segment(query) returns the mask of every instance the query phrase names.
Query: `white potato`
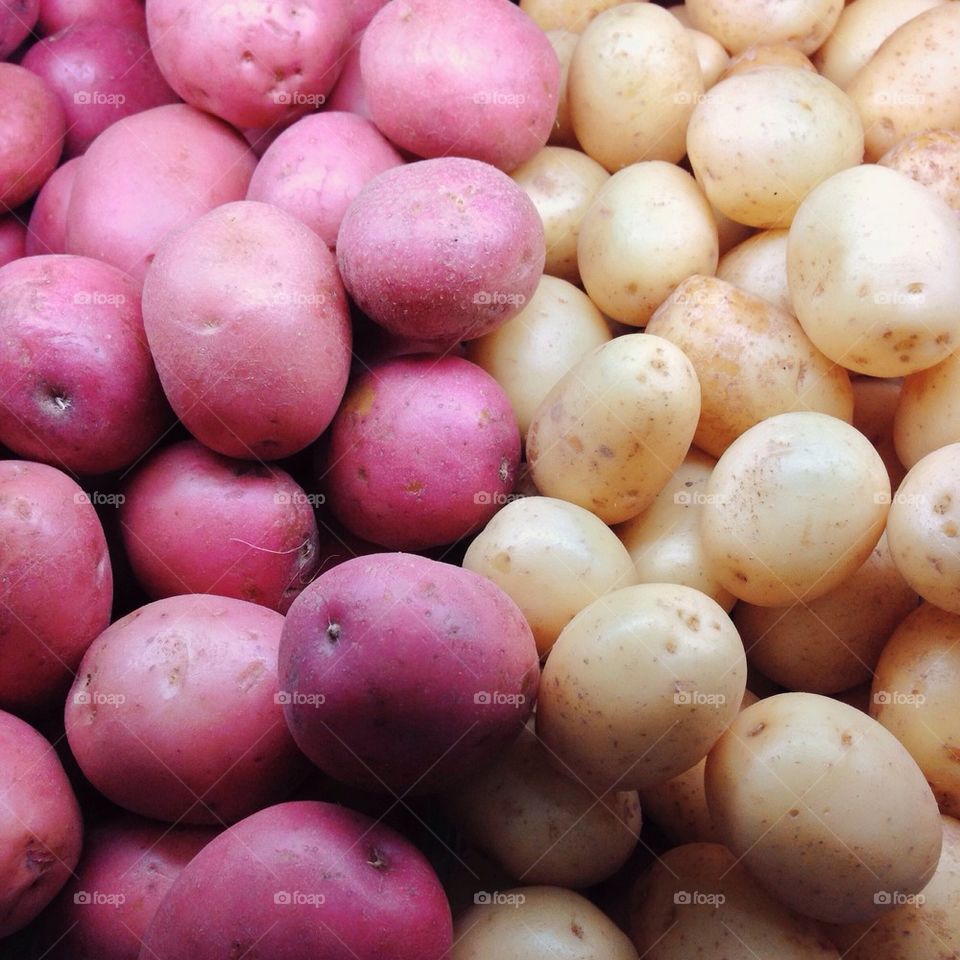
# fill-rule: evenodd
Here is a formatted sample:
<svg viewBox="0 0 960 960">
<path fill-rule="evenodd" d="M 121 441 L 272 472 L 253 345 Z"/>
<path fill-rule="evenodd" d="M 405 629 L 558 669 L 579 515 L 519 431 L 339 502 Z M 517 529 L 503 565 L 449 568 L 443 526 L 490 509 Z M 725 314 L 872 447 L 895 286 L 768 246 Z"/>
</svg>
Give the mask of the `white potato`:
<svg viewBox="0 0 960 960">
<path fill-rule="evenodd" d="M 927 130 L 912 135 L 901 141 L 879 159 L 879 164 L 899 171 L 937 193 L 955 212 L 960 213 L 960 131 L 948 130 Z"/>
<path fill-rule="evenodd" d="M 694 44 L 704 83 L 705 90 L 711 88 L 715 84 L 730 62 L 730 58 L 726 51 L 718 41 L 709 35 L 697 30 L 690 29 L 689 32 Z"/>
<path fill-rule="evenodd" d="M 937 365 L 910 375 L 904 379 L 893 423 L 893 436 L 899 458 L 907 468 L 911 468 L 925 456 L 940 448 L 960 441 L 960 357 L 953 353 Z"/>
<path fill-rule="evenodd" d="M 735 246 L 721 257 L 716 274 L 718 278 L 771 303 L 787 313 L 793 313 L 787 277 L 787 243 L 789 232 L 785 229 L 776 229 L 757 233 Z"/>
</svg>

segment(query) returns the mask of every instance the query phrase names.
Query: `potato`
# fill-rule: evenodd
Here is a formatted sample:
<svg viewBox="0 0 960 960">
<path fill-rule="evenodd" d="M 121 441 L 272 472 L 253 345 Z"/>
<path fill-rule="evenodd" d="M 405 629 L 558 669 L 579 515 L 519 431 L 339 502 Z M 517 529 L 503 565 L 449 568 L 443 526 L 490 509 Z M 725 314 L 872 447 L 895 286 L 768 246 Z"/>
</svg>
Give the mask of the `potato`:
<svg viewBox="0 0 960 960">
<path fill-rule="evenodd" d="M 26 238 L 27 233 L 26 226 L 13 214 L 5 216 L 0 216 L 0 267 L 25 256 Z"/>
<path fill-rule="evenodd" d="M 845 6 L 833 31 L 814 55 L 814 61 L 820 73 L 841 88 L 846 88 L 855 75 L 873 56 L 884 41 L 903 24 L 925 11 L 941 4 L 945 0 L 855 0 Z"/>
<path fill-rule="evenodd" d="M 520 7 L 543 31 L 562 30 L 581 33 L 592 19 L 605 10 L 621 4 L 624 0 L 520 0 Z"/>
<path fill-rule="evenodd" d="M 902 397 L 902 382 L 898 380 L 854 377 L 852 383 L 854 394 L 854 410 L 853 425 L 871 441 L 885 463 L 893 492 L 898 488 L 906 473 L 906 469 L 896 453 L 894 435 L 894 419 Z"/>
<path fill-rule="evenodd" d="M 609 327 L 600 312 L 582 291 L 566 281 L 544 274 L 534 295 L 520 313 L 495 330 L 467 344 L 467 358 L 495 378 L 508 396 L 521 432 L 525 436 L 535 411 L 552 388 L 573 366 L 598 347 L 612 339 Z"/>
<path fill-rule="evenodd" d="M 27 38 L 36 24 L 39 12 L 40 0 L 7 0 L 0 11 L 0 60 L 7 59 Z"/>
<path fill-rule="evenodd" d="M 701 451 L 691 448 L 686 457 L 646 510 L 616 528 L 616 533 L 630 554 L 639 583 L 674 583 L 697 589 L 713 599 L 728 613 L 736 600 L 714 577 L 705 556 L 700 535 L 700 516 L 704 502 L 704 490 L 716 461 Z"/>
<path fill-rule="evenodd" d="M 594 885 L 615 873 L 629 857 L 636 846 L 640 833 L 641 811 L 635 790 L 618 792 L 599 798 L 567 771 L 556 769 L 548 752 L 530 729 L 526 729 L 493 768 L 471 779 L 448 799 L 448 808 L 469 839 L 519 882 L 579 888 Z"/>
<path fill-rule="evenodd" d="M 755 232 L 751 227 L 738 223 L 725 215 L 715 207 L 710 207 L 717 226 L 720 256 L 722 256 L 735 246 L 741 243 Z"/>
<path fill-rule="evenodd" d="M 355 36 L 350 40 L 341 56 L 342 63 L 340 73 L 336 83 L 325 102 L 325 110 L 352 113 L 371 121 L 369 109 L 367 104 L 360 63 L 360 44 L 357 39 L 362 39 L 362 31 L 359 37 Z"/>
<path fill-rule="evenodd" d="M 719 79 L 730 63 L 729 55 L 719 42 L 709 35 L 697 30 L 690 29 L 689 33 L 694 45 L 704 82 L 705 89 L 710 89 Z"/>
<path fill-rule="evenodd" d="M 898 456 L 908 470 L 927 455 L 943 447 L 960 441 L 960 357 L 952 354 L 937 365 L 910 375 L 904 379 L 893 422 L 893 438 Z"/>
<path fill-rule="evenodd" d="M 598 794 L 646 787 L 676 776 L 702 759 L 735 715 L 745 690 L 746 664 L 741 641 L 727 614 L 712 599 L 692 588 L 670 584 L 642 584 L 603 595 L 579 613 L 561 633 L 544 667 L 536 724 L 537 732 L 561 770 L 567 770 Z"/>
<path fill-rule="evenodd" d="M 953 3 L 942 3 L 907 21 L 888 37 L 873 56 L 854 76 L 845 88 L 864 121 L 866 160 L 875 162 L 900 141 L 917 132 L 935 129 L 956 129 L 960 124 L 960 7 Z"/>
<path fill-rule="evenodd" d="M 512 172 L 511 177 L 529 196 L 543 221 L 546 251 L 545 272 L 573 283 L 580 283 L 577 243 L 581 224 L 597 193 L 610 178 L 602 166 L 581 152 L 564 147 L 548 146 Z"/>
<path fill-rule="evenodd" d="M 146 23 L 143 3 L 138 0 L 40 0 L 39 18 L 37 24 L 37 30 L 40 35 L 52 34 L 82 20 L 93 20 L 117 24 L 146 34 Z"/>
<path fill-rule="evenodd" d="M 633 893 L 633 903 L 628 930 L 635 947 L 646 960 L 686 960 L 721 956 L 726 960 L 755 960 L 768 957 L 780 960 L 839 960 L 839 953 L 826 941 L 815 922 L 795 916 L 761 888 L 727 848 L 715 843 L 692 843 L 667 851 L 638 882 Z"/>
<path fill-rule="evenodd" d="M 767 44 L 753 44 L 734 56 L 719 79 L 724 80 L 732 76 L 770 67 L 789 67 L 816 73 L 816 69 L 813 64 L 798 48 L 787 42 Z"/>
<path fill-rule="evenodd" d="M 545 253 L 543 224 L 533 203 L 520 187 L 491 165 L 460 157 L 448 157 L 409 164 L 385 171 L 366 184 L 346 210 L 337 239 L 338 265 L 348 292 L 363 312 L 393 334 L 440 342 L 444 347 L 488 333 L 517 314 L 532 296 L 543 270 Z"/>
<path fill-rule="evenodd" d="M 898 489 L 890 510 L 887 526 L 888 539 L 894 561 L 904 578 L 923 598 L 952 613 L 960 614 L 960 559 L 955 542 L 960 532 L 960 443 L 953 443 L 935 450 L 918 461 L 909 471 Z"/>
<path fill-rule="evenodd" d="M 902 173 L 875 165 L 865 165 L 837 173 L 812 191 L 800 207 L 791 226 L 788 243 L 788 278 L 794 310 L 807 335 L 827 356 L 851 370 L 873 376 L 902 376 L 933 366 L 951 354 L 960 336 L 960 317 L 955 309 L 960 297 L 960 221 L 943 200 Z"/>
<path fill-rule="evenodd" d="M 64 163 L 51 174 L 36 197 L 30 216 L 25 244 L 25 255 L 30 256 L 52 254 L 62 254 L 66 252 L 65 236 L 67 215 L 74 182 L 81 158 L 77 157 Z"/>
<path fill-rule="evenodd" d="M 592 513 L 574 504 L 546 497 L 534 496 L 513 501 L 498 511 L 470 545 L 464 557 L 463 566 L 493 581 L 516 602 L 531 628 L 541 657 L 547 654 L 561 632 L 575 615 L 594 600 L 610 591 L 638 582 L 631 557 L 615 534 Z"/>
<path fill-rule="evenodd" d="M 943 845 L 940 860 L 932 879 L 920 894 L 898 899 L 891 910 L 878 919 L 864 923 L 830 928 L 827 934 L 843 952 L 844 960 L 938 960 L 960 954 L 960 822 L 950 817 L 942 817 Z"/>
<path fill-rule="evenodd" d="M 769 303 L 713 277 L 693 276 L 683 282 L 656 312 L 647 327 L 647 333 L 665 338 L 683 350 L 695 367 L 701 387 L 701 413 L 693 443 L 717 458 L 746 430 L 770 416 L 797 410 L 814 411 L 849 421 L 853 411 L 853 396 L 847 373 L 818 351 L 792 316 Z"/>
<path fill-rule="evenodd" d="M 354 558 L 322 574 L 293 603 L 284 624 L 279 660 L 286 720 L 299 746 L 318 767 L 336 779 L 369 789 L 400 794 L 444 790 L 494 760 L 519 735 L 536 699 L 540 668 L 532 635 L 517 605 L 497 586 L 471 571 L 405 553 Z"/>
<path fill-rule="evenodd" d="M 914 134 L 901 141 L 881 157 L 878 163 L 907 174 L 911 178 L 936 192 L 954 211 L 960 213 L 960 131 L 948 130 L 931 130 Z"/>
<path fill-rule="evenodd" d="M 576 256 L 586 292 L 598 307 L 618 322 L 643 327 L 659 305 L 685 279 L 694 274 L 714 274 L 719 258 L 717 230 L 709 205 L 692 177 L 679 167 L 658 160 L 627 166 L 602 185 L 582 219 Z"/>
<path fill-rule="evenodd" d="M 707 485 L 700 527 L 705 550 L 718 580 L 736 597 L 759 606 L 782 606 L 800 600 L 809 602 L 837 587 L 865 562 L 882 534 L 890 500 L 889 480 L 883 462 L 868 440 L 849 424 L 817 412 L 792 412 L 770 417 L 743 433 L 720 458 Z"/>
<path fill-rule="evenodd" d="M 546 143 L 557 114 L 561 68 L 548 38 L 527 15 L 506 0 L 402 0 L 385 5 L 365 30 L 361 45 L 361 72 L 371 118 L 384 135 L 396 145 L 426 159 L 453 155 L 484 161 L 508 172 L 535 155 Z"/>
<path fill-rule="evenodd" d="M 526 452 L 534 483 L 543 494 L 581 505 L 609 524 L 628 520 L 649 506 L 688 452 L 700 410 L 700 389 L 693 366 L 679 349 L 661 338 L 643 334 L 629 334 L 604 344 L 577 364 L 551 390 L 534 415 L 527 435 Z"/>
<path fill-rule="evenodd" d="M 754 44 L 790 43 L 807 55 L 817 50 L 831 33 L 843 9 L 843 0 L 791 0 L 771 6 L 763 0 L 687 0 L 686 6 L 691 26 L 715 37 L 730 53 L 737 54 Z"/>
<path fill-rule="evenodd" d="M 789 226 L 801 202 L 813 188 L 837 172 L 859 164 L 863 153 L 863 128 L 852 101 L 838 88 L 817 74 L 791 68 L 773 67 L 731 77 L 716 84 L 693 112 L 687 132 L 687 148 L 692 168 L 710 203 L 738 222 L 765 229 Z M 751 123 L 744 126 L 741 118 L 749 112 Z"/>
<path fill-rule="evenodd" d="M 569 67 L 568 92 L 573 129 L 584 151 L 612 172 L 642 160 L 663 160 L 674 164 L 684 156 L 687 122 L 705 87 L 694 42 L 687 30 L 662 8 L 651 3 L 622 3 L 600 14 L 584 29 Z"/>
<path fill-rule="evenodd" d="M 560 65 L 559 96 L 556 117 L 548 139 L 549 145 L 573 148 L 580 148 L 573 130 L 569 107 L 568 80 L 569 68 L 573 53 L 579 39 L 579 34 L 560 29 L 546 31 Z"/>
<path fill-rule="evenodd" d="M 716 277 L 764 300 L 788 313 L 793 313 L 787 275 L 787 251 L 788 229 L 775 229 L 757 233 L 738 244 L 722 256 L 717 268 Z"/>
<path fill-rule="evenodd" d="M 590 901 L 572 891 L 557 887 L 534 886 L 505 891 L 476 893 L 474 905 L 459 916 L 454 927 L 454 946 L 449 960 L 541 960 L 546 956 L 562 960 L 636 960 L 638 955 L 626 935 Z"/>
<path fill-rule="evenodd" d="M 734 621 L 743 640 L 750 663 L 766 676 L 787 689 L 831 695 L 869 680 L 885 645 L 896 627 L 917 606 L 918 598 L 894 565 L 885 536 L 881 538 L 871 555 L 859 569 L 831 591 L 810 602 L 799 601 L 788 607 L 763 607 L 740 603 L 734 613 Z"/>
<path fill-rule="evenodd" d="M 940 854 L 942 829 L 936 803 L 923 775 L 903 746 L 878 723 L 853 707 L 813 693 L 785 693 L 762 700 L 740 713 L 708 756 L 705 778 L 708 805 L 722 841 L 767 892 L 795 912 L 832 923 L 853 923 L 875 918 L 889 910 L 893 896 L 917 894 L 932 877 Z"/>
</svg>

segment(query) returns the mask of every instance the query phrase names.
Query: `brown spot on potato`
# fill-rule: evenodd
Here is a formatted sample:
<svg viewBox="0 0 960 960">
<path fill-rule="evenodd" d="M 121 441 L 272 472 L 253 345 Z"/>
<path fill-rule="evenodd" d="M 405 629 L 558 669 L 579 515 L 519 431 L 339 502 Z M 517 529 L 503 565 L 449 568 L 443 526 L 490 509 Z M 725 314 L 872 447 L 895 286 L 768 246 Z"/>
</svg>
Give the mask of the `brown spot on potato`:
<svg viewBox="0 0 960 960">
<path fill-rule="evenodd" d="M 366 416 L 370 411 L 372 407 L 376 396 L 376 392 L 372 384 L 368 383 L 364 383 L 353 393 L 348 402 L 347 406 L 349 411 L 360 417 Z"/>
<path fill-rule="evenodd" d="M 423 481 L 415 480 L 410 480 L 403 488 L 405 492 L 415 495 L 417 495 L 423 491 L 424 487 Z"/>
<path fill-rule="evenodd" d="M 747 734 L 750 738 L 758 735 L 762 733 L 766 728 L 765 722 L 760 722 L 752 728 Z"/>
</svg>

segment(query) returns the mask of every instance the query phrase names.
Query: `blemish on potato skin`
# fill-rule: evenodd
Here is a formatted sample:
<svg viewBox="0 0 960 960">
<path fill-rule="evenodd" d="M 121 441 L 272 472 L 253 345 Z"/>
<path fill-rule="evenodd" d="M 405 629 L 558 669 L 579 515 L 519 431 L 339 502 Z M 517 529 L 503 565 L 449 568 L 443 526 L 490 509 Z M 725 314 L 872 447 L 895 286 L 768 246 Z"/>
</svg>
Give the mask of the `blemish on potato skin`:
<svg viewBox="0 0 960 960">
<path fill-rule="evenodd" d="M 748 731 L 747 736 L 752 737 L 756 736 L 762 733 L 766 728 L 766 723 L 761 721 Z"/>
</svg>

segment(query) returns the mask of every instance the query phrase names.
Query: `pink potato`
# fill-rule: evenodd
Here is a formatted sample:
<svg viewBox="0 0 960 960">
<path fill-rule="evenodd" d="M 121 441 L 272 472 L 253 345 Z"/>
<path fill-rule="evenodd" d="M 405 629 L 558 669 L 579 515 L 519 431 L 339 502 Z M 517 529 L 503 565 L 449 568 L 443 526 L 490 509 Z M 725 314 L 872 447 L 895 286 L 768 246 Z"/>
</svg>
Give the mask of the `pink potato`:
<svg viewBox="0 0 960 960">
<path fill-rule="evenodd" d="M 112 571 L 104 532 L 90 499 L 72 479 L 53 467 L 28 461 L 0 460 L 0 707 L 21 713 L 38 714 L 63 696 L 88 646 L 109 623 L 112 601 Z"/>
<path fill-rule="evenodd" d="M 361 310 L 392 333 L 451 344 L 487 334 L 520 312 L 541 279 L 545 258 L 544 230 L 540 216 L 526 193 L 505 174 L 480 161 L 453 157 L 413 163 L 390 169 L 371 180 L 358 194 L 344 215 L 337 241 L 338 261 L 346 288 Z"/>
<path fill-rule="evenodd" d="M 386 4 L 389 0 L 346 0 L 348 11 L 350 32 L 352 36 L 365 29 L 376 13 Z"/>
<path fill-rule="evenodd" d="M 326 100 L 325 106 L 328 110 L 348 112 L 370 120 L 370 114 L 364 90 L 360 63 L 361 35 L 356 35 L 349 41 L 343 56 L 342 68 L 336 84 Z"/>
<path fill-rule="evenodd" d="M 65 236 L 67 213 L 74 182 L 81 158 L 77 157 L 64 163 L 54 171 L 44 184 L 36 198 L 29 221 L 26 242 L 26 255 L 31 256 L 43 254 L 66 254 Z"/>
<path fill-rule="evenodd" d="M 360 65 L 372 120 L 391 141 L 421 157 L 432 158 L 454 154 L 485 161 L 509 173 L 545 146 L 556 117 L 560 83 L 560 66 L 547 35 L 525 13 L 507 0 L 397 0 L 386 5 L 373 19 L 363 35 Z"/>
<path fill-rule="evenodd" d="M 46 255 L 26 258 L 0 268 L 0 339 L 6 347 L 0 353 L 0 381 L 5 386 L 0 399 L 0 441 L 18 454 L 82 474 L 100 474 L 128 466 L 155 443 L 172 421 L 144 334 L 138 286 L 114 266 L 84 257 Z"/>
<path fill-rule="evenodd" d="M 0 212 L 13 209 L 32 197 L 55 169 L 62 153 L 65 130 L 65 115 L 57 95 L 43 80 L 27 69 L 15 64 L 0 63 L 0 195 Z"/>
<path fill-rule="evenodd" d="M 4 60 L 20 46 L 30 33 L 37 21 L 39 10 L 40 0 L 1 0 L 0 5 L 0 60 Z"/>
<path fill-rule="evenodd" d="M 55 33 L 76 23 L 84 20 L 127 27 L 146 35 L 146 22 L 143 0 L 40 0 L 38 27 L 40 34 L 47 35 Z"/>
<path fill-rule="evenodd" d="M 348 561 L 321 575 L 293 602 L 283 628 L 279 661 L 285 716 L 298 745 L 319 768 L 333 778 L 366 789 L 404 794 L 442 790 L 494 759 L 519 734 L 534 705 L 539 678 L 538 656 L 530 628 L 514 602 L 493 582 L 462 568 L 409 554 L 377 554 Z"/>
<path fill-rule="evenodd" d="M 211 827 L 175 827 L 120 814 L 90 831 L 85 838 L 83 855 L 75 873 L 49 911 L 50 933 L 56 944 L 43 960 L 135 960 L 139 957 L 143 936 L 165 895 L 182 870 L 218 833 Z"/>
<path fill-rule="evenodd" d="M 256 161 L 241 136 L 224 123 L 183 103 L 158 107 L 124 118 L 105 130 L 87 150 L 76 176 L 68 210 L 66 233 L 66 252 L 98 258 L 125 270 L 140 284 L 161 242 L 170 231 L 185 227 L 213 208 L 244 198 Z"/>
<path fill-rule="evenodd" d="M 392 549 L 415 550 L 451 543 L 480 530 L 512 493 L 520 457 L 519 428 L 508 397 L 498 383 L 481 368 L 459 357 L 420 354 L 393 358 L 373 367 L 354 381 L 332 425 L 326 475 L 332 512 L 356 536 Z"/>
<path fill-rule="evenodd" d="M 22 65 L 42 78 L 59 97 L 66 116 L 65 154 L 72 157 L 81 154 L 102 131 L 121 118 L 178 100 L 160 73 L 143 34 L 135 29 L 94 21 L 83 21 L 67 27 L 32 46 L 22 60 Z"/>
<path fill-rule="evenodd" d="M 305 767 L 284 723 L 278 699 L 277 658 L 283 616 L 267 608 L 235 599 L 196 594 L 169 598 L 146 605 L 115 622 L 92 643 L 81 663 L 67 701 L 65 719 L 70 748 L 86 778 L 108 799 L 132 812 L 164 821 L 201 824 L 230 823 L 282 798 L 295 787 Z"/>
<path fill-rule="evenodd" d="M 248 0 L 243 4 L 226 4 L 219 0 L 148 0 L 146 7 L 148 31 L 154 55 L 169 84 L 186 101 L 239 127 L 266 127 L 293 119 L 321 106 L 339 75 L 341 52 L 349 36 L 349 16 L 345 0 Z"/>
<path fill-rule="evenodd" d="M 216 837 L 184 869 L 161 904 L 145 936 L 140 960 L 206 960 L 236 958 L 273 960 L 447 960 L 453 942 L 450 909 L 440 882 L 427 860 L 409 841 L 388 827 L 354 811 L 329 803 L 302 801 L 277 805 L 252 815 Z"/>
<path fill-rule="evenodd" d="M 193 441 L 186 441 L 161 450 L 136 471 L 126 487 L 120 517 L 125 551 L 137 578 L 149 596 L 156 599 L 187 593 L 206 593 L 246 600 L 283 612 L 311 579 L 318 562 L 318 531 L 311 498 L 285 471 L 273 466 L 228 459 Z"/>
<path fill-rule="evenodd" d="M 0 711 L 0 875 L 0 939 L 22 928 L 39 914 L 67 882 L 80 856 L 83 831 L 80 810 L 68 779 L 54 749 L 44 737 L 29 725 L 11 714 Z"/>
<path fill-rule="evenodd" d="M 385 170 L 401 165 L 404 160 L 369 121 L 350 113 L 326 112 L 303 118 L 281 134 L 265 152 L 252 177 L 246 199 L 271 203 L 297 217 L 317 233 L 330 249 L 335 247 L 341 220 L 350 203 L 368 181 Z"/>
<path fill-rule="evenodd" d="M 0 216 L 0 267 L 25 256 L 26 252 L 26 228 L 21 220 L 16 216 L 12 214 L 5 216 Z"/>
<path fill-rule="evenodd" d="M 314 441 L 326 428 L 338 408 L 349 374 L 351 337 L 347 303 L 332 255 L 317 235 L 293 216 L 267 204 L 248 201 L 223 205 L 168 239 L 162 246 L 146 279 L 143 304 L 146 332 L 166 394 L 181 420 L 196 438 L 218 453 L 243 459 L 276 459 L 296 453 Z"/>
</svg>

